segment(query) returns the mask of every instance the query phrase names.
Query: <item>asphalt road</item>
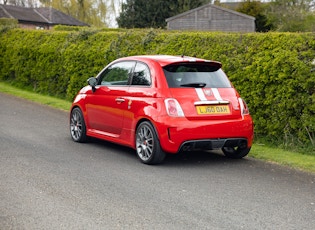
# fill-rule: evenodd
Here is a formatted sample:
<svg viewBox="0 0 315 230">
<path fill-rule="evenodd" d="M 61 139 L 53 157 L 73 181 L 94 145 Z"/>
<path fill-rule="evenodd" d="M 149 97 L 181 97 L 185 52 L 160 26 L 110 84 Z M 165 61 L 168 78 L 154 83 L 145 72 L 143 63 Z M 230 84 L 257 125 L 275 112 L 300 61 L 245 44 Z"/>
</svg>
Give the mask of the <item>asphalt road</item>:
<svg viewBox="0 0 315 230">
<path fill-rule="evenodd" d="M 140 163 L 133 150 L 102 141 L 94 140 L 86 144 L 75 143 L 71 140 L 68 129 L 68 113 L 12 97 L 0 93 L 0 229 L 152 229 L 265 229 L 315 229 L 315 174 L 309 174 L 248 158 L 241 160 L 230 160 L 220 154 L 210 153 L 196 153 L 187 155 L 167 157 L 164 164 L 157 166 L 148 166 Z"/>
</svg>

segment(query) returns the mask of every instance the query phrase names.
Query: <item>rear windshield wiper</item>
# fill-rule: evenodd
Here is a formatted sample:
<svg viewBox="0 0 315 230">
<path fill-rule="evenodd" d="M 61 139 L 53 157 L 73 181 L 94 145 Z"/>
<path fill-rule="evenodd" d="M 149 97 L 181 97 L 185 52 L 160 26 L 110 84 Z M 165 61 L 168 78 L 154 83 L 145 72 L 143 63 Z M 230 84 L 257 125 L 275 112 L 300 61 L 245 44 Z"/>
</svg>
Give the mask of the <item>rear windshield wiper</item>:
<svg viewBox="0 0 315 230">
<path fill-rule="evenodd" d="M 206 86 L 206 83 L 188 83 L 186 84 L 182 84 L 179 86 L 186 87 L 191 87 L 198 88 L 202 88 Z"/>
</svg>

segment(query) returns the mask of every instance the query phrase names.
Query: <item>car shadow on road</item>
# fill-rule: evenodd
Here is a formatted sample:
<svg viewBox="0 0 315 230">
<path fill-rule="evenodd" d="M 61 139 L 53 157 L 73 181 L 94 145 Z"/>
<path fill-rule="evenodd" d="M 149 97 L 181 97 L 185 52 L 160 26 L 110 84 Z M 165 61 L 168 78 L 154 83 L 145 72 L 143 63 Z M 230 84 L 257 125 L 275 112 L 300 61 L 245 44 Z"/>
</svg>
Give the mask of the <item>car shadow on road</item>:
<svg viewBox="0 0 315 230">
<path fill-rule="evenodd" d="M 165 160 L 157 166 L 169 167 L 176 166 L 180 166 L 215 165 L 219 165 L 226 164 L 230 165 L 241 164 L 245 164 L 248 162 L 248 158 L 238 159 L 231 159 L 225 156 L 221 150 L 215 150 L 211 151 L 201 151 L 187 152 L 183 152 L 176 154 L 167 154 Z M 121 155 L 119 157 L 129 158 L 125 160 L 130 160 L 130 162 L 140 163 L 138 158 L 137 158 L 135 150 L 131 148 L 119 145 L 109 142 L 102 140 L 91 138 L 89 141 L 89 143 L 100 147 L 106 149 L 111 150 L 108 152 L 114 152 Z"/>
<path fill-rule="evenodd" d="M 232 164 L 234 165 L 235 163 L 239 164 L 246 163 L 246 158 L 242 159 L 234 159 L 228 158 L 223 154 L 221 150 L 213 150 L 211 151 L 203 151 L 185 152 L 173 155 L 172 154 L 168 154 L 164 162 L 165 167 L 166 166 L 187 165 L 205 165 Z"/>
</svg>

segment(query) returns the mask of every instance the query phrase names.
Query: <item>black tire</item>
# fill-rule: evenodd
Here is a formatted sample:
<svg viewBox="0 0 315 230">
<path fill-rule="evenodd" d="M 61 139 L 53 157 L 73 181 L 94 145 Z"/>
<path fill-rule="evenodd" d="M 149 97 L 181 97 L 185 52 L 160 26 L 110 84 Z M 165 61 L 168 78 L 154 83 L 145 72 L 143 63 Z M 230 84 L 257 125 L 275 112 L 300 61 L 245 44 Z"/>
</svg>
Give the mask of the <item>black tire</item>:
<svg viewBox="0 0 315 230">
<path fill-rule="evenodd" d="M 136 131 L 135 137 L 136 145 L 136 149 L 137 155 L 141 162 L 145 164 L 150 164 L 150 165 L 162 163 L 164 159 L 166 154 L 165 153 L 161 148 L 155 129 L 151 123 L 147 121 L 143 121 L 145 122 L 140 123 Z"/>
<path fill-rule="evenodd" d="M 75 108 L 71 111 L 70 118 L 70 132 L 72 139 L 76 142 L 86 142 L 87 138 L 86 133 L 86 127 L 84 119 L 82 112 L 79 108 Z"/>
<path fill-rule="evenodd" d="M 222 150 L 225 156 L 231 158 L 236 159 L 240 159 L 246 156 L 249 152 L 251 148 L 243 147 L 244 148 L 238 147 L 223 147 Z"/>
</svg>

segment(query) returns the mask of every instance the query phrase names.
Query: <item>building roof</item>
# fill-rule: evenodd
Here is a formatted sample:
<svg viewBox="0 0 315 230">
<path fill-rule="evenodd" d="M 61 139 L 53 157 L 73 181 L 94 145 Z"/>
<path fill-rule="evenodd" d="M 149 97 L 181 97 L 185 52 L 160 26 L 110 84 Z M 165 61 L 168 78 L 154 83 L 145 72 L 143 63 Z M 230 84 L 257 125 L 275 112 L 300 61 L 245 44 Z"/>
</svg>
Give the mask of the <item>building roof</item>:
<svg viewBox="0 0 315 230">
<path fill-rule="evenodd" d="M 210 7 L 212 8 L 221 10 L 227 12 L 231 14 L 234 14 L 251 20 L 255 20 L 255 17 L 250 16 L 239 12 L 222 7 L 215 5 L 211 3 L 207 3 L 209 4 L 206 4 L 197 8 L 190 10 L 174 16 L 166 19 L 166 23 L 167 22 L 174 20 L 174 19 L 182 17 L 190 14 L 203 9 L 206 8 Z"/>
<path fill-rule="evenodd" d="M 0 18 L 12 18 L 16 19 L 20 22 L 37 23 L 42 23 L 51 25 L 55 25 L 62 24 L 60 25 L 82 26 L 87 26 L 89 25 L 76 19 L 62 12 L 55 9 L 46 7 L 34 8 L 29 8 L 25 7 L 8 5 L 4 5 L 0 4 Z"/>
</svg>

